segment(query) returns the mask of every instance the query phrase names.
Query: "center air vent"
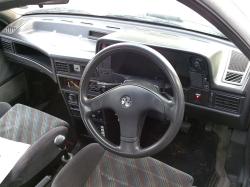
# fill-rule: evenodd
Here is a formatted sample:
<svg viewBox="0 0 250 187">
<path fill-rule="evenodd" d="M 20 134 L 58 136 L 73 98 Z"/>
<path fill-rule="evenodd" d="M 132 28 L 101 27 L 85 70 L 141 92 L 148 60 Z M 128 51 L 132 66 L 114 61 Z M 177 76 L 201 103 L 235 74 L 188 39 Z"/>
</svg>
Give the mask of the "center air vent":
<svg viewBox="0 0 250 187">
<path fill-rule="evenodd" d="M 1 44 L 3 51 L 8 52 L 14 53 L 13 44 L 11 40 L 5 39 L 2 38 L 1 40 Z"/>
<path fill-rule="evenodd" d="M 70 68 L 69 64 L 64 63 L 56 61 L 55 64 L 55 68 L 57 73 L 69 73 L 70 72 Z"/>
<path fill-rule="evenodd" d="M 237 113 L 239 112 L 240 104 L 240 98 L 232 96 L 217 94 L 215 94 L 214 99 L 214 107 L 220 109 L 231 112 Z"/>
</svg>

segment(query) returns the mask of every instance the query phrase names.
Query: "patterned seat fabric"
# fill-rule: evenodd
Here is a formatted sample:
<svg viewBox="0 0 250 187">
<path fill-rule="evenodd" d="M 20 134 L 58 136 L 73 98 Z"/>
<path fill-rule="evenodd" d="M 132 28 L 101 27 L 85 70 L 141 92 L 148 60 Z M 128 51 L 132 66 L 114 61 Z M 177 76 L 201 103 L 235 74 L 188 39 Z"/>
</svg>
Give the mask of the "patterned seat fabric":
<svg viewBox="0 0 250 187">
<path fill-rule="evenodd" d="M 17 104 L 11 108 L 0 120 L 0 137 L 1 137 L 15 141 L 21 142 L 29 144 L 33 144 L 35 142 L 43 135 L 51 129 L 55 127 L 62 126 L 62 125 L 67 126 L 68 124 L 64 121 L 55 117 L 40 111 L 21 104 Z"/>
<path fill-rule="evenodd" d="M 167 165 L 159 161 L 149 157 L 145 158 L 138 159 L 134 159 L 124 158 L 108 152 L 106 151 L 103 157 L 100 161 L 93 173 L 90 176 L 85 184 L 86 187 L 97 187 L 101 186 L 106 187 L 106 186 L 127 187 L 184 187 L 188 187 L 192 186 L 193 182 L 193 178 L 189 175 Z"/>
</svg>

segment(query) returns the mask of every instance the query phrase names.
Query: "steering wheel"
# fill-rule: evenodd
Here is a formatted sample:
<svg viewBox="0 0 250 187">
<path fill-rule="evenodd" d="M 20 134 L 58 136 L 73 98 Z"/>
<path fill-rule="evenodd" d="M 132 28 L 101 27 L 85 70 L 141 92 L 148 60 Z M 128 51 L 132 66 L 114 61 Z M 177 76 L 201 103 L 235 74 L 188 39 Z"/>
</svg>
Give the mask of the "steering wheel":
<svg viewBox="0 0 250 187">
<path fill-rule="evenodd" d="M 100 51 L 87 65 L 83 73 L 80 84 L 80 110 L 82 119 L 87 129 L 93 136 L 105 149 L 122 156 L 134 158 L 148 156 L 156 153 L 165 148 L 174 138 L 178 132 L 182 123 L 184 112 L 184 96 L 181 83 L 177 74 L 172 66 L 165 57 L 155 50 L 145 45 L 130 43 L 118 43 L 110 46 Z M 152 62 L 161 69 L 169 80 L 173 92 L 173 96 L 170 100 L 164 97 L 152 86 L 138 82 L 126 82 L 103 93 L 90 100 L 87 96 L 88 86 L 91 78 L 97 67 L 100 64 L 109 56 L 119 52 L 132 52 L 146 57 L 152 60 Z M 140 137 L 145 117 L 147 111 L 155 111 L 161 114 L 170 121 L 170 125 L 159 141 L 145 148 L 140 148 Z M 120 145 L 116 145 L 112 143 L 99 133 L 91 119 L 91 112 L 107 108 L 112 109 L 117 114 L 120 125 Z"/>
</svg>

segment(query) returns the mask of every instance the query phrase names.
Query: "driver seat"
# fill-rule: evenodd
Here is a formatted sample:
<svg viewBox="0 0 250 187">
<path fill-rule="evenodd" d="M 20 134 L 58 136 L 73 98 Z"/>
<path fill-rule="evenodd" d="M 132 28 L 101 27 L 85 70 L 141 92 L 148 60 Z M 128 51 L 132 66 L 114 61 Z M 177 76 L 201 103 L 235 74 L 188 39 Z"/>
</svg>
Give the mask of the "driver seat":
<svg viewBox="0 0 250 187">
<path fill-rule="evenodd" d="M 111 186 L 122 187 L 170 187 L 191 187 L 193 183 L 193 177 L 183 172 L 169 166 L 161 162 L 150 157 L 135 159 L 121 157 L 104 150 L 100 145 L 95 143 L 96 144 L 91 144 L 81 150 L 59 173 L 56 177 L 51 187 L 100 187 L 98 186 L 107 187 Z"/>
</svg>

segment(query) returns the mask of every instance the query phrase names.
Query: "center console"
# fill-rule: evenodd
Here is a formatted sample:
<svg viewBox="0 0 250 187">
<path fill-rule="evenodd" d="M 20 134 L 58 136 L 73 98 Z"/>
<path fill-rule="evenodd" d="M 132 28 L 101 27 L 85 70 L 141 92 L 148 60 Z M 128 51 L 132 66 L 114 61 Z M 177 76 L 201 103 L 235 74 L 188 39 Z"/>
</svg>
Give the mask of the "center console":
<svg viewBox="0 0 250 187">
<path fill-rule="evenodd" d="M 80 81 L 83 71 L 88 62 L 89 61 L 75 61 L 56 59 L 54 61 L 56 74 L 59 85 L 60 90 L 66 104 L 69 112 L 72 117 L 77 119 L 81 119 L 79 104 L 80 82 Z M 106 84 L 99 81 L 92 80 L 89 85 L 89 91 L 88 96 L 90 97 L 94 97 L 101 93 L 105 92 L 106 90 L 111 88 L 112 84 Z M 96 112 L 92 114 L 92 119 L 100 130 L 103 135 L 105 135 L 104 126 L 105 126 L 102 111 L 96 111 Z"/>
<path fill-rule="evenodd" d="M 76 117 L 80 117 L 79 104 L 79 89 L 80 79 L 84 69 L 88 61 L 84 62 L 74 61 L 68 61 L 59 59 L 55 59 L 54 62 L 56 74 L 60 89 L 68 109 L 71 115 Z"/>
</svg>

